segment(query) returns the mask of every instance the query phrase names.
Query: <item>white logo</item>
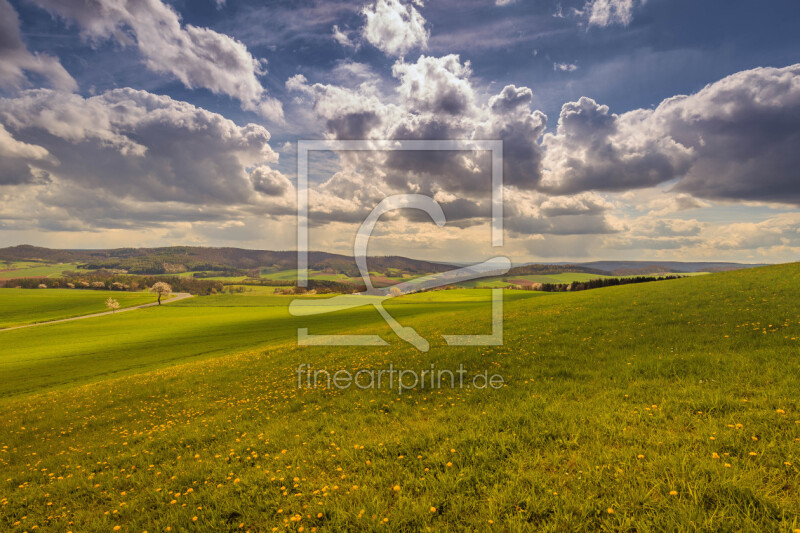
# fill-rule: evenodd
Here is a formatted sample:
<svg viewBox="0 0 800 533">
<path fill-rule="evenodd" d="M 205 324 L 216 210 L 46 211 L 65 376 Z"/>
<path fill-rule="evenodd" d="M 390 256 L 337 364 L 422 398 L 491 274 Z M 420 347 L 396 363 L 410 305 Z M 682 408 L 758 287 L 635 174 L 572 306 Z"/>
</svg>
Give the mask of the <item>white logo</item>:
<svg viewBox="0 0 800 533">
<path fill-rule="evenodd" d="M 354 259 L 367 289 L 362 293 L 341 295 L 325 299 L 295 299 L 288 308 L 293 316 L 307 316 L 370 305 L 376 309 L 399 338 L 411 344 L 421 351 L 428 351 L 430 343 L 412 328 L 402 326 L 383 306 L 384 301 L 397 295 L 431 289 L 491 275 L 503 275 L 509 270 L 511 263 L 507 257 L 497 256 L 475 265 L 413 279 L 387 288 L 375 288 L 371 280 L 367 263 L 367 252 L 369 240 L 377 222 L 383 214 L 396 209 L 418 209 L 426 212 L 439 227 L 447 223 L 441 207 L 432 197 L 416 194 L 400 194 L 387 197 L 374 208 L 359 228 L 354 241 Z M 308 270 L 308 151 L 320 150 L 484 150 L 492 152 L 492 247 L 502 246 L 502 141 L 451 140 L 447 141 L 337 141 L 333 140 L 305 141 L 300 140 L 298 147 L 298 286 L 307 286 Z M 492 289 L 492 333 L 487 335 L 442 335 L 448 345 L 503 345 L 503 289 Z M 310 335 L 307 328 L 298 328 L 298 345 L 362 345 L 381 346 L 389 344 L 378 335 Z"/>
</svg>

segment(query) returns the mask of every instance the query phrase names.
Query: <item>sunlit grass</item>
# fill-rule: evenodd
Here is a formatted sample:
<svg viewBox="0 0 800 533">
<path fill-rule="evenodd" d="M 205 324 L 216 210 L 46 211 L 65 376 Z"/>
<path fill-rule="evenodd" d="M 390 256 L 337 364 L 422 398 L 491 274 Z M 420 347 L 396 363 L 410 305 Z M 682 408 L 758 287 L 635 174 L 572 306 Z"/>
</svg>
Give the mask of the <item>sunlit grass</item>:
<svg viewBox="0 0 800 533">
<path fill-rule="evenodd" d="M 108 311 L 105 302 L 108 297 L 116 299 L 122 308 L 153 302 L 156 298 L 151 294 L 140 292 L 105 291 L 64 289 L 0 289 L 0 328 L 4 328 Z"/>
<path fill-rule="evenodd" d="M 0 527 L 12 531 L 149 531 L 466 531 L 675 531 L 792 531 L 800 526 L 800 404 L 796 398 L 800 360 L 800 267 L 789 265 L 662 282 L 506 299 L 505 346 L 447 348 L 442 333 L 486 333 L 489 303 L 464 299 L 485 291 L 445 291 L 400 298 L 385 304 L 396 317 L 431 340 L 432 349 L 425 354 L 399 342 L 369 309 L 330 314 L 318 322 L 288 317 L 285 306 L 292 298 L 241 296 L 199 298 L 136 314 L 138 322 L 113 322 L 121 316 L 99 319 L 93 331 L 76 322 L 63 329 L 49 326 L 47 336 L 69 340 L 38 345 L 40 357 L 68 371 L 75 361 L 86 360 L 72 370 L 77 386 L 40 382 L 0 400 Z M 486 370 L 502 374 L 507 385 L 499 390 L 456 389 L 407 391 L 298 389 L 296 370 L 301 362 L 322 369 L 465 367 L 471 373 Z M 381 348 L 296 347 L 292 337 L 300 320 L 314 332 L 381 333 L 392 343 Z M 25 379 L 26 353 L 37 344 L 22 335 L 0 354 L 0 364 L 22 365 L 15 379 Z M 142 361 L 139 373 L 113 377 L 114 357 Z M 84 335 L 97 345 L 69 353 L 70 342 Z M 89 363 L 99 360 L 111 377 L 98 382 Z M 100 341 L 92 331 L 125 332 L 122 337 Z M 174 366 L 174 353 L 201 359 Z"/>
</svg>

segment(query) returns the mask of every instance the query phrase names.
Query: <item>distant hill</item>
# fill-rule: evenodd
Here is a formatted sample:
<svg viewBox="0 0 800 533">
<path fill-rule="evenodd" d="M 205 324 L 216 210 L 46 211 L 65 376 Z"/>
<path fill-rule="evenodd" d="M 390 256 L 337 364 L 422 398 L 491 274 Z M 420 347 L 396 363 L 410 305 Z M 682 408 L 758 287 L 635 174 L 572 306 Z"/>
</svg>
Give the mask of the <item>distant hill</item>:
<svg viewBox="0 0 800 533">
<path fill-rule="evenodd" d="M 622 275 L 634 275 L 658 273 L 681 273 L 704 272 L 715 272 L 744 269 L 762 266 L 767 266 L 767 264 L 749 264 L 725 262 L 687 262 L 665 261 L 595 261 L 576 264 L 580 266 L 598 270 L 605 274 Z"/>
<path fill-rule="evenodd" d="M 81 263 L 90 269 L 121 269 L 140 274 L 158 274 L 188 271 L 243 270 L 270 268 L 285 270 L 297 268 L 297 251 L 277 251 L 255 250 L 227 247 L 222 248 L 183 246 L 152 248 L 125 248 L 98 250 L 74 250 L 52 249 L 27 245 L 20 245 L 0 249 L 0 260 L 56 262 L 61 263 Z M 369 258 L 368 264 L 371 271 L 385 271 L 392 269 L 410 273 L 422 273 L 441 272 L 457 268 L 451 265 L 397 256 L 377 256 Z M 311 251 L 308 255 L 309 266 L 316 270 L 329 270 L 356 276 L 358 272 L 353 257 L 332 253 Z"/>
<path fill-rule="evenodd" d="M 571 264 L 528 264 L 511 268 L 505 276 L 536 275 L 545 275 L 565 273 L 583 273 L 603 275 L 608 275 L 606 271 L 581 265 Z"/>
</svg>

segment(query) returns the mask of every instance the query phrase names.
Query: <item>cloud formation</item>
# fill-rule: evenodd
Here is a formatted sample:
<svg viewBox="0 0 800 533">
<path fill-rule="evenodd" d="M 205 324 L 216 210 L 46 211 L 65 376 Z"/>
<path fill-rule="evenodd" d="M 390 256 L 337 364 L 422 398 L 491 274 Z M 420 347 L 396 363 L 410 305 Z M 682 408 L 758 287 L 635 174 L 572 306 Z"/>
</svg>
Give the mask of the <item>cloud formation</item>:
<svg viewBox="0 0 800 533">
<path fill-rule="evenodd" d="M 123 46 L 136 46 L 143 57 L 147 68 L 155 72 L 174 76 L 188 88 L 205 88 L 216 94 L 224 94 L 240 101 L 243 109 L 254 112 L 276 121 L 283 120 L 282 103 L 267 94 L 257 77 L 265 73 L 265 61 L 254 58 L 242 43 L 228 36 L 206 28 L 182 24 L 179 14 L 170 6 L 159 0 L 97 0 L 90 2 L 79 0 L 31 0 L 53 14 L 78 24 L 83 35 L 90 39 L 113 39 Z"/>
<path fill-rule="evenodd" d="M 25 91 L 13 98 L 0 99 L 0 156 L 11 163 L 0 176 L 1 183 L 36 185 L 44 179 L 51 184 L 44 198 L 52 205 L 63 206 L 92 197 L 112 199 L 116 202 L 139 202 L 143 205 L 173 203 L 206 208 L 264 204 L 272 197 L 285 197 L 293 188 L 287 178 L 266 165 L 277 162 L 278 156 L 269 146 L 270 133 L 260 125 L 239 126 L 222 116 L 170 98 L 132 89 L 116 89 L 91 98 L 47 89 Z M 79 196 L 67 193 L 82 190 Z"/>
<path fill-rule="evenodd" d="M 7 0 L 0 0 L 0 88 L 13 89 L 18 89 L 32 85 L 25 72 L 32 73 L 45 78 L 51 86 L 60 89 L 71 91 L 77 89 L 77 84 L 70 74 L 66 71 L 57 58 L 43 53 L 31 53 L 22 40 L 19 27 L 19 18 L 15 10 Z"/>
<path fill-rule="evenodd" d="M 403 56 L 413 49 L 418 48 L 424 49 L 427 45 L 429 33 L 425 26 L 426 22 L 415 6 L 409 3 L 405 4 L 398 0 L 375 0 L 375 2 L 364 7 L 362 13 L 366 19 L 366 23 L 363 29 L 363 36 L 368 42 L 388 55 L 395 56 Z M 422 2 L 414 2 L 421 7 Z"/>
<path fill-rule="evenodd" d="M 626 26 L 630 24 L 633 18 L 633 13 L 635 0 L 590 0 L 583 9 L 583 13 L 587 16 L 589 26 L 595 26 L 604 27 L 617 24 L 618 25 Z M 642 4 L 647 0 L 642 0 Z"/>
<path fill-rule="evenodd" d="M 541 189 L 563 194 L 592 190 L 616 191 L 653 186 L 676 179 L 674 190 L 704 199 L 776 202 L 800 205 L 800 181 L 796 178 L 800 160 L 800 83 L 800 64 L 782 68 L 758 68 L 737 73 L 709 85 L 693 95 L 669 97 L 652 110 L 641 109 L 617 115 L 588 97 L 567 103 L 562 108 L 556 133 L 545 135 L 542 143 L 545 153 Z"/>
</svg>

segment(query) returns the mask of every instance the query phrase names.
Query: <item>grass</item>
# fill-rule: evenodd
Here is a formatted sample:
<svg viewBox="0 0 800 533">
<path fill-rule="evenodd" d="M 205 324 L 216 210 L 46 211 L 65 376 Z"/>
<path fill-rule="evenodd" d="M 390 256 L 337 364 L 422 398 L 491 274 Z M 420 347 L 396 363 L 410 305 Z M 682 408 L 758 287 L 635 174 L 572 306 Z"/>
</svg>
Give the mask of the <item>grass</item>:
<svg viewBox="0 0 800 533">
<path fill-rule="evenodd" d="M 230 289 L 244 291 L 238 294 L 247 295 L 265 295 L 263 296 L 273 295 L 278 290 L 284 289 L 285 287 L 268 286 L 246 285 L 226 285 L 225 288 L 226 292 Z"/>
<path fill-rule="evenodd" d="M 156 299 L 153 294 L 132 292 L 61 289 L 4 289 L 0 290 L 0 329 L 15 326 L 61 319 L 107 311 L 105 301 L 110 297 L 116 299 L 122 308 L 152 302 Z"/>
<path fill-rule="evenodd" d="M 792 531 L 800 527 L 800 411 L 796 377 L 800 368 L 800 266 L 780 266 L 573 293 L 510 293 L 505 303 L 505 344 L 497 347 L 445 347 L 440 333 L 487 333 L 489 312 L 482 290 L 446 291 L 402 297 L 386 306 L 404 325 L 414 327 L 434 344 L 429 353 L 418 352 L 394 338 L 369 308 L 299 320 L 285 313 L 289 298 L 252 295 L 216 295 L 114 316 L 0 334 L 0 364 L 15 373 L 2 383 L 0 406 L 0 525 L 10 531 L 134 531 L 527 531 Z M 473 388 L 337 390 L 298 388 L 296 370 L 301 363 L 328 370 L 396 367 L 454 369 L 463 364 L 469 376 L 485 371 L 502 375 L 507 385 L 496 391 Z M 313 332 L 379 332 L 392 342 L 384 347 L 296 347 L 293 328 L 302 323 Z"/>
<path fill-rule="evenodd" d="M 29 262 L 13 263 L 11 269 L 8 269 L 5 263 L 0 263 L 0 279 L 22 278 L 45 277 L 60 277 L 64 271 L 74 271 L 78 270 L 78 263 L 45 264 Z"/>
</svg>

